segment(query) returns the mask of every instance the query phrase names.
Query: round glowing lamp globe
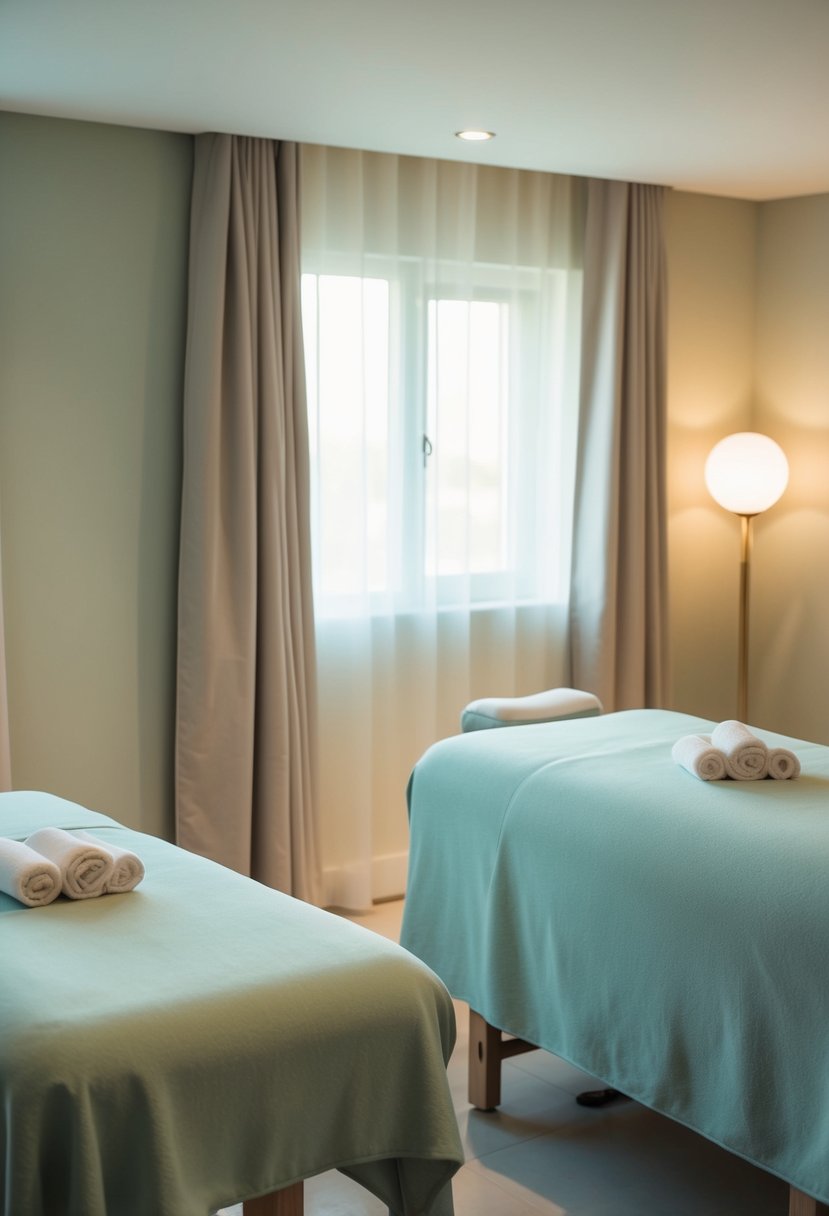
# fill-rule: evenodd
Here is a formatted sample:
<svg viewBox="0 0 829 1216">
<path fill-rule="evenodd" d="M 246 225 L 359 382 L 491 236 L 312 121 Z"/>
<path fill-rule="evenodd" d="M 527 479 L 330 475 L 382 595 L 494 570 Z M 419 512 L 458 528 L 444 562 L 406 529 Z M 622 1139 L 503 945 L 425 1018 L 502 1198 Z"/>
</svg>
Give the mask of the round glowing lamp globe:
<svg viewBox="0 0 829 1216">
<path fill-rule="evenodd" d="M 752 516 L 767 510 L 779 500 L 787 486 L 789 473 L 787 459 L 778 444 L 767 436 L 752 432 L 742 432 L 731 435 L 717 443 L 708 456 L 705 467 L 705 479 L 708 490 L 719 505 L 736 514 Z"/>
</svg>

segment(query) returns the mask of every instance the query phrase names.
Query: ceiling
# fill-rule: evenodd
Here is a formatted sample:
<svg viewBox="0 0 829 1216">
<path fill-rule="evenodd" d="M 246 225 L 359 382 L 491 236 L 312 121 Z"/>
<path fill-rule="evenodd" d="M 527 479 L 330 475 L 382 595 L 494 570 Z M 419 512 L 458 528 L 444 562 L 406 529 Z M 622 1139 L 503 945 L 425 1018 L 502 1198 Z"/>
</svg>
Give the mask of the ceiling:
<svg viewBox="0 0 829 1216">
<path fill-rule="evenodd" d="M 0 109 L 187 132 L 214 130 L 663 184 L 691 190 L 755 200 L 829 191 L 829 0 L 0 0 Z M 470 125 L 498 132 L 491 144 L 464 145 L 452 133 Z"/>
</svg>

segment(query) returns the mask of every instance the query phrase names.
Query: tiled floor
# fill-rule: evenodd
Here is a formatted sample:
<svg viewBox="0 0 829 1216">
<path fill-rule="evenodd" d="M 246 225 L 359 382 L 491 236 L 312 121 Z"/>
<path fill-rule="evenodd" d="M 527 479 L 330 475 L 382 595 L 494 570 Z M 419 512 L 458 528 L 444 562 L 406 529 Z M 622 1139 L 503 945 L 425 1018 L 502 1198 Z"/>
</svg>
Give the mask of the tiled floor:
<svg viewBox="0 0 829 1216">
<path fill-rule="evenodd" d="M 503 1063 L 502 1104 L 497 1112 L 486 1114 L 469 1108 L 466 1097 L 467 1007 L 457 1001 L 458 1040 L 448 1071 L 467 1160 L 453 1183 L 456 1216 L 761 1216 L 787 1216 L 788 1186 L 674 1123 L 629 1101 L 599 1111 L 576 1105 L 574 1095 L 584 1088 L 596 1088 L 596 1081 L 547 1053 L 533 1052 Z M 360 1187 L 333 1171 L 306 1182 L 305 1216 L 386 1216 L 386 1208 Z M 372 912 L 352 919 L 397 941 L 403 901 L 378 906 Z M 241 1216 L 241 1208 L 233 1208 L 232 1216 Z"/>
</svg>

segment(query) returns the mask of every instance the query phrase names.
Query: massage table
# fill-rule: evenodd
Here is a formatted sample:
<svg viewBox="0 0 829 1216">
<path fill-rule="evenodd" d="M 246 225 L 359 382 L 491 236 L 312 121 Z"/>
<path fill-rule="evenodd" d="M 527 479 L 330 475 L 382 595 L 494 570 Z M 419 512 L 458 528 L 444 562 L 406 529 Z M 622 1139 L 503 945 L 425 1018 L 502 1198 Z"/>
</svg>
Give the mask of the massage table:
<svg viewBox="0 0 829 1216">
<path fill-rule="evenodd" d="M 470 1103 L 486 1110 L 499 1104 L 500 1060 L 525 1049 L 543 1047 L 630 1097 L 789 1182 L 791 1216 L 829 1212 L 829 1056 L 829 748 L 757 730 L 769 745 L 790 747 L 800 759 L 803 774 L 795 781 L 702 782 L 671 760 L 671 745 L 684 734 L 711 733 L 714 723 L 682 714 L 643 710 L 461 734 L 434 745 L 415 767 L 409 786 L 410 864 L 401 942 L 441 977 L 453 995 L 470 1005 Z"/>
<path fill-rule="evenodd" d="M 362 1184 L 400 1216 L 452 1216 L 451 1178 L 463 1159 L 445 1068 L 456 1033 L 451 999 L 437 977 L 402 949 L 359 926 L 298 901 L 157 839 L 128 830 L 110 818 L 45 793 L 0 794 L 0 834 L 20 840 L 42 825 L 85 830 L 140 855 L 147 869 L 143 883 L 130 893 L 29 908 L 0 893 L 0 1210 L 4 1216 L 203 1216 L 242 1200 L 246 1216 L 300 1216 L 303 1179 L 336 1167 Z"/>
</svg>

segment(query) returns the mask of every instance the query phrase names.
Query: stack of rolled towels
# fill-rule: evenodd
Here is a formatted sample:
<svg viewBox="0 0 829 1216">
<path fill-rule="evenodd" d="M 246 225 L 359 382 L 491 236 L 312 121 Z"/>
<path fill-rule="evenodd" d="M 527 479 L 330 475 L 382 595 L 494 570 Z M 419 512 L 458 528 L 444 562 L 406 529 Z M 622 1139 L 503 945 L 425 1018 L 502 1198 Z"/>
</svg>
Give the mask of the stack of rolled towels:
<svg viewBox="0 0 829 1216">
<path fill-rule="evenodd" d="M 120 894 L 133 890 L 142 880 L 145 872 L 143 863 L 134 852 L 106 843 L 86 831 L 71 832 L 57 827 L 43 827 L 23 841 L 0 837 L 0 890 L 27 906 L 34 907 L 48 905 L 62 893 L 72 900 L 88 899 L 107 894 Z"/>
<path fill-rule="evenodd" d="M 770 748 L 744 724 L 735 720 L 728 720 L 719 724 L 710 735 L 688 735 L 678 740 L 672 747 L 672 759 L 702 781 L 715 781 L 725 779 L 752 781 L 768 778 L 787 780 L 795 778 L 800 774 L 800 763 L 795 753 L 784 747 Z"/>
</svg>

